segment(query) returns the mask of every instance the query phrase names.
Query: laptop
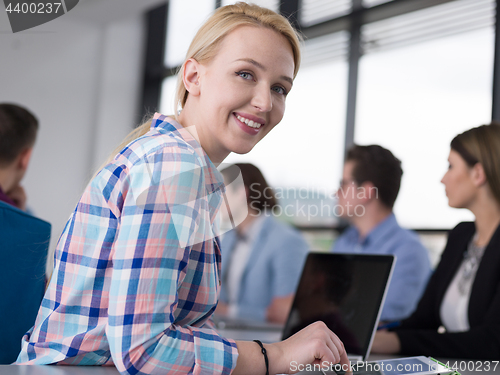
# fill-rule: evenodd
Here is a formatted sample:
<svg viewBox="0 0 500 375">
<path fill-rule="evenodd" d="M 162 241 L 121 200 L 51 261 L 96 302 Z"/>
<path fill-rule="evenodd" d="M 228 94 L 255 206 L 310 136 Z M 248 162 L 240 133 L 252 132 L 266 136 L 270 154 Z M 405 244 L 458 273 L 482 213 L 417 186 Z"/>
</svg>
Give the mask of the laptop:
<svg viewBox="0 0 500 375">
<path fill-rule="evenodd" d="M 377 327 L 395 262 L 395 257 L 391 255 L 381 255 L 330 253 L 317 253 L 313 252 L 308 254 L 289 315 L 283 331 L 282 339 L 284 340 L 308 325 L 319 320 L 323 321 L 343 342 L 351 362 L 365 361 L 369 354 L 371 346 Z"/>
</svg>

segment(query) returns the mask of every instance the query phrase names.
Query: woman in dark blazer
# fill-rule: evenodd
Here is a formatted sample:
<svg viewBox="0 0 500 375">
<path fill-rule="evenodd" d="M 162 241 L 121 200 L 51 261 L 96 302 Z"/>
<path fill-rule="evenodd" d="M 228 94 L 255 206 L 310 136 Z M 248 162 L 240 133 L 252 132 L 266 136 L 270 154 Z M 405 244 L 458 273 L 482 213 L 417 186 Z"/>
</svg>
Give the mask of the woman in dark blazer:
<svg viewBox="0 0 500 375">
<path fill-rule="evenodd" d="M 371 352 L 377 353 L 411 355 L 426 355 L 440 357 L 476 359 L 500 359 L 500 124 L 493 123 L 468 130 L 452 139 L 449 160 L 449 168 L 442 180 L 451 207 L 468 209 L 475 215 L 475 221 L 460 223 L 449 234 L 448 241 L 440 262 L 433 274 L 415 312 L 392 332 L 386 331 L 377 332 Z"/>
</svg>

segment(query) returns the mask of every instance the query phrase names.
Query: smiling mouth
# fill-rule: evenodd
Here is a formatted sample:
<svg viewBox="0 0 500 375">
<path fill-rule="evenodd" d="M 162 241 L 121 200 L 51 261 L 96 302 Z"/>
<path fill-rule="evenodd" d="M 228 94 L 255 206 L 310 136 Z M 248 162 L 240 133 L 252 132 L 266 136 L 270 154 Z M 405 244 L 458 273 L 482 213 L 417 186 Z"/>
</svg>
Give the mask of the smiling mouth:
<svg viewBox="0 0 500 375">
<path fill-rule="evenodd" d="M 256 122 L 253 121 L 241 116 L 236 114 L 237 119 L 241 122 L 252 128 L 257 129 L 259 129 L 263 124 Z"/>
</svg>

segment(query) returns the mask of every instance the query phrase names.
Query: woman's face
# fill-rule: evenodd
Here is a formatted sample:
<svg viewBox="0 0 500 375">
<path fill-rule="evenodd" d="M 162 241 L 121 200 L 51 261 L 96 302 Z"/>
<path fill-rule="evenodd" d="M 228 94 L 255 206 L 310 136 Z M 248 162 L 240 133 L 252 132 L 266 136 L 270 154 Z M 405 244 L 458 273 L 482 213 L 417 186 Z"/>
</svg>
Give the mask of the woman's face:
<svg viewBox="0 0 500 375">
<path fill-rule="evenodd" d="M 294 70 L 293 51 L 287 39 L 276 31 L 263 27 L 242 26 L 234 30 L 223 39 L 215 57 L 206 64 L 200 64 L 199 83 L 200 91 L 195 119 L 198 133 L 204 149 L 214 162 L 220 162 L 231 152 L 242 154 L 248 152 L 281 121 L 284 113 L 287 93 L 291 90 Z"/>
<path fill-rule="evenodd" d="M 472 177 L 472 169 L 467 164 L 460 154 L 453 150 L 451 150 L 448 158 L 449 164 L 448 170 L 443 177 L 441 181 L 445 186 L 445 191 L 448 198 L 448 203 L 450 207 L 459 208 L 469 208 L 476 195 L 477 187 L 474 183 Z"/>
</svg>

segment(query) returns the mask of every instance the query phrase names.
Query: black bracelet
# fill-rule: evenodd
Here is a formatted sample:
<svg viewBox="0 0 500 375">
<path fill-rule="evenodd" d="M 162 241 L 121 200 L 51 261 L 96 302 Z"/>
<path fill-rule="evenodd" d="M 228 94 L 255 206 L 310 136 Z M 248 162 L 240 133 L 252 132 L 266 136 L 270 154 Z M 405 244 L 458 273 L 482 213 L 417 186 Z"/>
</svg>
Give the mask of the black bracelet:
<svg viewBox="0 0 500 375">
<path fill-rule="evenodd" d="M 266 375 L 269 375 L 269 362 L 266 349 L 264 347 L 261 341 L 257 340 L 252 340 L 255 342 L 260 346 L 262 354 L 264 355 L 266 370 Z"/>
</svg>

